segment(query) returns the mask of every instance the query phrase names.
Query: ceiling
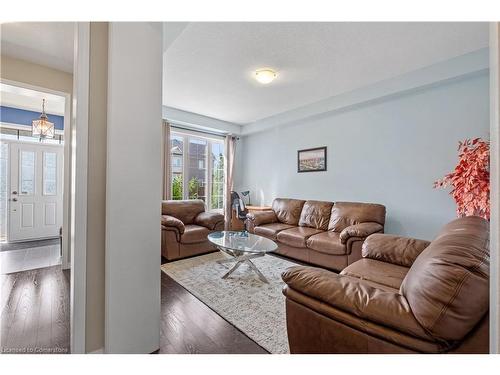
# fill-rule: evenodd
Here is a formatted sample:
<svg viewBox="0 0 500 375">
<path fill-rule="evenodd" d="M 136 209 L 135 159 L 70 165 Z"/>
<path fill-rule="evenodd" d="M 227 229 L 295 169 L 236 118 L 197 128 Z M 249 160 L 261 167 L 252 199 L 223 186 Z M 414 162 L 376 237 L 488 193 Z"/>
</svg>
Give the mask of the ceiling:
<svg viewBox="0 0 500 375">
<path fill-rule="evenodd" d="M 37 91 L 30 89 L 13 86 L 8 84 L 0 83 L 0 105 L 33 111 L 40 112 L 42 105 L 42 99 L 46 100 L 45 108 L 47 113 L 64 116 L 65 106 L 65 98 L 62 96 Z"/>
<path fill-rule="evenodd" d="M 163 105 L 242 125 L 250 123 L 433 64 L 488 46 L 488 23 L 314 23 L 310 22 L 296 23 L 224 23 L 218 22 L 206 23 L 164 22 Z M 5 23 L 1 25 L 1 48 L 3 54 L 72 73 L 73 63 L 73 22 L 24 23 Z M 278 79 L 266 86 L 259 84 L 253 79 L 253 71 L 267 66 L 278 71 Z"/>
<path fill-rule="evenodd" d="M 163 104 L 168 106 L 243 125 L 418 69 L 436 63 L 483 48 L 488 47 L 488 23 L 221 23 L 210 23 L 190 23 L 173 29 L 174 38 L 164 29 L 169 41 L 164 54 Z M 266 86 L 257 83 L 252 75 L 255 70 L 264 67 L 270 67 L 278 71 L 278 79 Z"/>
<path fill-rule="evenodd" d="M 28 61 L 60 70 L 71 73 L 73 69 L 74 23 L 68 22 L 20 22 L 16 23 L 3 23 L 1 26 L 1 54 Z"/>
</svg>

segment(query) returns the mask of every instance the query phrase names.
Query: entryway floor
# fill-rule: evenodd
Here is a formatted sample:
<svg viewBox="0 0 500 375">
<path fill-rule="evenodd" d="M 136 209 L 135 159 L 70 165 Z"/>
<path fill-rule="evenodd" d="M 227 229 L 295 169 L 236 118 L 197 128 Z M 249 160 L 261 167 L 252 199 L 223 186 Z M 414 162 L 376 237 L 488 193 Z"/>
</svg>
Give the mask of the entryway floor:
<svg viewBox="0 0 500 375">
<path fill-rule="evenodd" d="M 58 242 L 40 241 L 34 241 L 32 242 L 27 242 L 11 244 L 2 244 L 2 250 L 0 253 L 0 274 L 7 274 L 53 266 L 61 264 L 60 246 Z M 6 246 L 11 246 L 11 250 L 4 250 Z"/>
</svg>

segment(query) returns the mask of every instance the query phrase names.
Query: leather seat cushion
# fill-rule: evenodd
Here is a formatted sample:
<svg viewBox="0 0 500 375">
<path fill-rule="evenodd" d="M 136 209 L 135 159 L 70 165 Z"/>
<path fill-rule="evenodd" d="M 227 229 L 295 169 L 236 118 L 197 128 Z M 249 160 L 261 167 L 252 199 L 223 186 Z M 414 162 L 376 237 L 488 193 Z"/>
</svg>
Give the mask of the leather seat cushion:
<svg viewBox="0 0 500 375">
<path fill-rule="evenodd" d="M 178 219 L 185 224 L 193 224 L 195 219 L 197 215 L 205 211 L 205 205 L 204 201 L 197 199 L 193 199 L 191 200 L 170 200 L 162 201 L 162 215 L 169 215 L 174 217 Z"/>
<path fill-rule="evenodd" d="M 354 277 L 399 290 L 400 287 L 409 270 L 409 268 L 376 260 L 365 258 L 357 261 L 345 268 L 340 274 L 343 275 Z"/>
<path fill-rule="evenodd" d="M 331 209 L 332 211 L 333 202 L 317 201 L 309 200 L 304 203 L 301 213 L 299 221 L 299 226 L 303 226 L 310 227 L 323 230 L 327 230 L 329 224 Z"/>
<path fill-rule="evenodd" d="M 281 223 L 292 225 L 298 225 L 299 220 L 303 206 L 305 202 L 304 200 L 291 199 L 283 198 L 275 198 L 272 204 L 272 210 L 275 212 L 276 216 Z"/>
<path fill-rule="evenodd" d="M 280 231 L 288 229 L 295 227 L 292 225 L 281 223 L 270 223 L 272 224 L 267 224 L 256 226 L 254 229 L 254 233 L 258 235 L 259 235 L 275 240 L 277 239 L 277 235 Z"/>
<path fill-rule="evenodd" d="M 384 226 L 385 222 L 385 214 L 386 210 L 384 205 L 377 204 L 354 202 L 336 202 L 332 209 L 328 229 L 333 231 L 340 232 L 349 226 L 365 222 L 374 222 Z"/>
<path fill-rule="evenodd" d="M 278 241 L 289 246 L 300 248 L 306 248 L 306 242 L 309 237 L 318 233 L 321 233 L 322 231 L 314 228 L 306 227 L 295 227 L 293 228 L 284 230 L 278 233 L 277 238 Z"/>
<path fill-rule="evenodd" d="M 346 254 L 347 249 L 346 245 L 341 243 L 340 238 L 340 234 L 337 232 L 328 231 L 319 233 L 309 237 L 306 243 L 307 247 L 316 251 L 327 254 L 338 255 L 342 255 Z"/>
<path fill-rule="evenodd" d="M 207 241 L 207 237 L 210 232 L 207 228 L 197 225 L 185 225 L 185 232 L 181 236 L 181 243 L 188 244 L 195 243 L 199 243 Z"/>
</svg>

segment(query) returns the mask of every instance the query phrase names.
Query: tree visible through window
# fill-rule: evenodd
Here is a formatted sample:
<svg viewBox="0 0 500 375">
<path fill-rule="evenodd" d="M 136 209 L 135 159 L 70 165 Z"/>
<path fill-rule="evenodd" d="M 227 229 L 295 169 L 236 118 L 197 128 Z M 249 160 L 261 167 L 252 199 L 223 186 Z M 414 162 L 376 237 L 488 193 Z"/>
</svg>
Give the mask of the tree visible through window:
<svg viewBox="0 0 500 375">
<path fill-rule="evenodd" d="M 179 132 L 172 132 L 171 137 L 171 185 L 172 199 L 176 200 L 185 199 L 202 199 L 206 204 L 208 209 L 223 209 L 224 176 L 224 145 L 222 139 L 216 139 L 203 136 L 203 134 L 195 135 L 191 132 L 187 133 Z"/>
<path fill-rule="evenodd" d="M 171 175 L 172 185 L 172 199 L 179 200 L 183 199 L 183 158 L 184 140 L 182 136 L 176 135 L 172 135 L 171 140 L 171 169 L 172 177 Z"/>
<path fill-rule="evenodd" d="M 222 143 L 218 143 L 216 144 L 212 144 L 211 153 L 211 160 L 212 166 L 211 170 L 212 174 L 211 195 L 211 209 L 223 209 L 223 200 L 224 178 L 224 147 Z"/>
</svg>

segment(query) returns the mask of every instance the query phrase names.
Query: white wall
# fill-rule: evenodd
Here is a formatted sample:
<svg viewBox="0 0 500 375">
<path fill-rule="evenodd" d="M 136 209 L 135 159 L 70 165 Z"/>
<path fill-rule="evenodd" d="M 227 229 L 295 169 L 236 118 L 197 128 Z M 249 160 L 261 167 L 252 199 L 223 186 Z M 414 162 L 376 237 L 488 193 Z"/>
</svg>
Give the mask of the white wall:
<svg viewBox="0 0 500 375">
<path fill-rule="evenodd" d="M 107 151 L 106 216 L 106 262 L 105 353 L 148 353 L 159 349 L 160 319 L 160 239 L 161 163 L 161 141 L 162 95 L 161 91 L 162 73 L 162 24 L 142 23 L 117 23 L 109 23 Z"/>
<path fill-rule="evenodd" d="M 432 186 L 434 181 L 453 169 L 457 160 L 457 144 L 459 140 L 470 137 L 488 137 L 489 121 L 488 73 L 483 72 L 433 86 L 351 108 L 327 113 L 243 137 L 238 146 L 236 177 L 237 191 L 250 190 L 252 194 L 252 203 L 270 204 L 274 197 L 288 197 L 337 201 L 357 201 L 381 203 L 387 206 L 386 232 L 426 239 L 433 238 L 441 226 L 455 217 L 455 204 L 446 191 L 433 190 Z M 297 150 L 320 146 L 328 146 L 328 172 L 297 173 Z"/>
<path fill-rule="evenodd" d="M 490 168 L 491 178 L 491 205 L 490 234 L 490 254 L 491 252 L 490 274 L 490 353 L 500 353 L 500 288 L 500 267 L 499 244 L 499 180 L 500 173 L 499 166 L 499 132 L 500 126 L 499 121 L 500 93 L 499 69 L 500 51 L 500 29 L 498 23 L 490 23 L 490 30 L 490 119 L 491 149 L 490 158 L 491 164 Z"/>
</svg>

